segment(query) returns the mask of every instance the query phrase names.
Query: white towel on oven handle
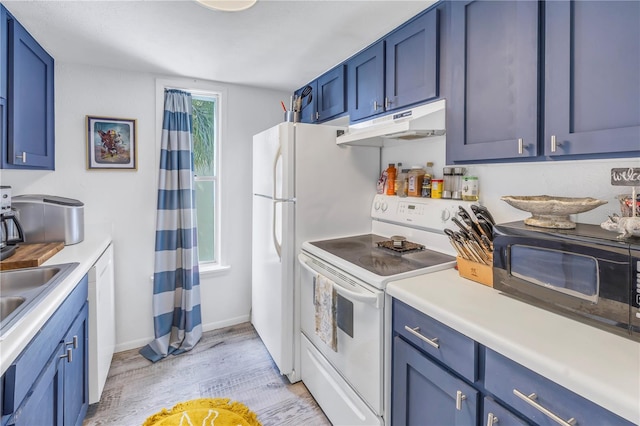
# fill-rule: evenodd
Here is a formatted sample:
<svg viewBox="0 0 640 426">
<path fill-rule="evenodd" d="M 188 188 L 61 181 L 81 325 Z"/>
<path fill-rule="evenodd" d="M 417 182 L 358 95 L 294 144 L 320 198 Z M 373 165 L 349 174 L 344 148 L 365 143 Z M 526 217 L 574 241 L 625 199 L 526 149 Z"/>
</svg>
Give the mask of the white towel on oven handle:
<svg viewBox="0 0 640 426">
<path fill-rule="evenodd" d="M 315 309 L 315 332 L 317 336 L 333 350 L 337 352 L 337 293 L 334 287 L 334 282 L 321 274 L 317 274 L 315 278 L 314 303 Z"/>
</svg>

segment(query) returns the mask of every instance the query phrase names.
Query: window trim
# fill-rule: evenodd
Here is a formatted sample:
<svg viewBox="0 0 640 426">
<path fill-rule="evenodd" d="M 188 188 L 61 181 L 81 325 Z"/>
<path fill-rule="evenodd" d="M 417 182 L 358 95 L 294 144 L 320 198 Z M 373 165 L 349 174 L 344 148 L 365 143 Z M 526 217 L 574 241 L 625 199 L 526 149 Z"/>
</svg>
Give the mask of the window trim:
<svg viewBox="0 0 640 426">
<path fill-rule="evenodd" d="M 207 274 L 217 274 L 227 271 L 230 267 L 226 262 L 222 243 L 224 239 L 222 223 L 222 208 L 221 203 L 223 191 L 222 186 L 223 164 L 220 160 L 221 147 L 225 132 L 227 121 L 226 109 L 227 89 L 215 83 L 192 79 L 167 79 L 157 78 L 156 83 L 156 135 L 155 168 L 159 164 L 160 158 L 163 113 L 164 109 L 164 89 L 175 89 L 187 91 L 196 96 L 215 97 L 217 105 L 216 112 L 216 120 L 218 124 L 216 128 L 216 136 L 215 154 L 216 158 L 215 197 L 214 251 L 217 255 L 217 261 L 198 262 L 200 271 Z"/>
</svg>

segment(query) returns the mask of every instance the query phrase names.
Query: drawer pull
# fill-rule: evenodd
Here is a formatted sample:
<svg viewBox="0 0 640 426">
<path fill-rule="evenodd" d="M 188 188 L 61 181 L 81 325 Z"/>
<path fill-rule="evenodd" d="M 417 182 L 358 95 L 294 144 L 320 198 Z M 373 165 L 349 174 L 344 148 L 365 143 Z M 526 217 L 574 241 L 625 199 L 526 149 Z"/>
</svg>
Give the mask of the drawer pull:
<svg viewBox="0 0 640 426">
<path fill-rule="evenodd" d="M 487 426 L 493 426 L 498 423 L 499 423 L 499 418 L 492 413 L 489 413 L 488 415 L 487 422 Z"/>
<path fill-rule="evenodd" d="M 73 361 L 73 357 L 72 354 L 73 350 L 71 348 L 67 348 L 66 350 L 66 354 L 64 355 L 60 355 L 59 358 L 65 358 L 67 359 L 67 363 L 71 363 Z"/>
<path fill-rule="evenodd" d="M 462 401 L 466 400 L 466 395 L 463 394 L 462 391 L 458 390 L 456 393 L 456 409 L 459 411 L 463 410 L 462 409 Z"/>
<path fill-rule="evenodd" d="M 578 423 L 573 417 L 565 421 L 561 418 L 546 408 L 541 405 L 537 402 L 537 394 L 533 393 L 527 396 L 521 392 L 514 388 L 512 393 L 545 415 L 559 424 L 565 426 L 574 426 Z"/>
<path fill-rule="evenodd" d="M 420 333 L 419 334 L 420 328 L 421 327 L 418 327 L 412 328 L 406 325 L 404 326 L 405 330 L 437 349 L 439 349 L 440 346 L 438 342 L 438 338 L 429 339 Z"/>
<path fill-rule="evenodd" d="M 78 336 L 76 335 L 74 335 L 72 341 L 70 342 L 65 342 L 65 345 L 68 346 L 72 345 L 74 350 L 78 348 Z"/>
</svg>

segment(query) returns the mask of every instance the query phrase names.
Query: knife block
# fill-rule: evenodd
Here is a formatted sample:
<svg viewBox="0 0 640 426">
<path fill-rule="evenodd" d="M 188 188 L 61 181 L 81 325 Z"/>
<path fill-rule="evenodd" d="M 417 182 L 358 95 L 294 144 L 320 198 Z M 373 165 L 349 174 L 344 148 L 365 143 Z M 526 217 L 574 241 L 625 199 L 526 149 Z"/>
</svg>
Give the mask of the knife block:
<svg viewBox="0 0 640 426">
<path fill-rule="evenodd" d="M 457 267 L 460 276 L 474 281 L 493 288 L 493 271 L 492 266 L 482 264 L 468 260 L 458 256 L 457 259 Z"/>
</svg>

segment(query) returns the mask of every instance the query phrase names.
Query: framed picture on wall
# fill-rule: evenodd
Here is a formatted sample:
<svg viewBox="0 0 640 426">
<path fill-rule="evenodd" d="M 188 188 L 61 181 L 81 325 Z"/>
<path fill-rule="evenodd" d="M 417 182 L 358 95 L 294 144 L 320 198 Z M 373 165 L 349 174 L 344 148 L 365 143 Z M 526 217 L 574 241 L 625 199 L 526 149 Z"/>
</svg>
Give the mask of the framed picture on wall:
<svg viewBox="0 0 640 426">
<path fill-rule="evenodd" d="M 87 170 L 137 170 L 137 146 L 136 119 L 110 118 L 106 117 L 86 116 L 87 140 Z"/>
</svg>

